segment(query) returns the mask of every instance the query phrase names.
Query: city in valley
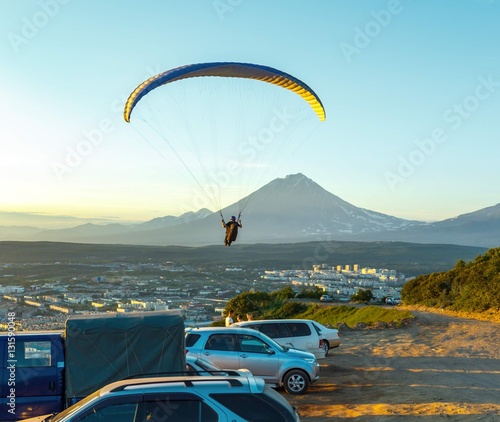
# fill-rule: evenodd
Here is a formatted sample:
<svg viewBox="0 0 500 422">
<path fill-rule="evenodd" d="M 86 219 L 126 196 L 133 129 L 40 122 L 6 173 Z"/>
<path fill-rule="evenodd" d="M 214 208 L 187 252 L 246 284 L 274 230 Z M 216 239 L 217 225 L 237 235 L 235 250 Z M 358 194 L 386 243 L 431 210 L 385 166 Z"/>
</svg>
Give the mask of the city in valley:
<svg viewBox="0 0 500 422">
<path fill-rule="evenodd" d="M 273 269 L 230 266 L 209 266 L 201 267 L 178 265 L 174 262 L 132 264 L 121 262 L 91 265 L 87 264 L 55 262 L 51 264 L 43 263 L 1 264 L 0 303 L 0 330 L 6 330 L 8 312 L 16 312 L 16 330 L 40 330 L 63 329 L 68 315 L 81 313 L 123 312 L 174 309 L 181 310 L 187 325 L 207 325 L 222 318 L 224 309 L 228 300 L 245 291 L 256 291 L 269 292 L 289 286 L 298 294 L 304 290 L 319 290 L 333 298 L 337 302 L 349 302 L 351 296 L 361 289 L 370 289 L 377 300 L 388 298 L 399 299 L 401 287 L 407 280 L 403 274 L 391 269 L 366 268 L 359 265 L 338 265 L 334 266 L 316 265 L 309 269 Z"/>
</svg>

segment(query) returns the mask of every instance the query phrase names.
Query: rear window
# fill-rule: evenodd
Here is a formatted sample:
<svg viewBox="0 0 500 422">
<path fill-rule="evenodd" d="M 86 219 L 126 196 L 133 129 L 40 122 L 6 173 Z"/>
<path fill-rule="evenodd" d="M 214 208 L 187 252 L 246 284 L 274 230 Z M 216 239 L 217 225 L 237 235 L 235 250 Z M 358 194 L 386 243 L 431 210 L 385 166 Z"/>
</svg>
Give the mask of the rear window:
<svg viewBox="0 0 500 422">
<path fill-rule="evenodd" d="M 301 322 L 296 322 L 294 323 L 289 323 L 287 324 L 291 332 L 293 337 L 307 336 L 311 335 L 311 331 L 308 325 L 308 324 Z"/>
<path fill-rule="evenodd" d="M 194 346 L 200 337 L 200 335 L 199 334 L 195 334 L 189 333 L 186 337 L 186 347 L 190 347 Z"/>
<path fill-rule="evenodd" d="M 254 422 L 292 422 L 296 420 L 290 408 L 285 407 L 284 405 L 268 395 L 264 394 L 238 394 L 214 393 L 209 395 L 215 400 L 242 418 Z"/>
<path fill-rule="evenodd" d="M 322 331 L 320 327 L 318 327 L 318 325 L 316 323 L 312 322 L 312 324 L 319 336 L 320 335 L 322 334 Z"/>
</svg>

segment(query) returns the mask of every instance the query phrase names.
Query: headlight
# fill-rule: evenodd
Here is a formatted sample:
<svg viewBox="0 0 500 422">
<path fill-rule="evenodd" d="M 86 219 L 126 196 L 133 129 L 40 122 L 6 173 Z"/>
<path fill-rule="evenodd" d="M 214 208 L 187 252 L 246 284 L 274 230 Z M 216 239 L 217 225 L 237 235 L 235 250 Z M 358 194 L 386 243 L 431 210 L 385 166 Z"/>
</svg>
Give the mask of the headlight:
<svg viewBox="0 0 500 422">
<path fill-rule="evenodd" d="M 305 358 L 304 360 L 308 363 L 314 365 L 316 364 L 316 359 L 312 358 Z"/>
</svg>

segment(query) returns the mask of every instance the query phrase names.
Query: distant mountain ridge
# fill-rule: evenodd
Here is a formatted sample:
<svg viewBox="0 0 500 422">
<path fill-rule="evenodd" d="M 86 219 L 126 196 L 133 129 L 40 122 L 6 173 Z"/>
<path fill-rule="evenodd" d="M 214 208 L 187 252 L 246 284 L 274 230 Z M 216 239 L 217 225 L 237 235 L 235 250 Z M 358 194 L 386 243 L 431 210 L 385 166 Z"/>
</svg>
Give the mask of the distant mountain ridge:
<svg viewBox="0 0 500 422">
<path fill-rule="evenodd" d="M 500 204 L 439 222 L 431 223 L 403 219 L 355 206 L 324 189 L 314 181 L 300 173 L 273 180 L 241 201 L 247 204 L 242 215 L 243 225 L 238 238 L 238 243 L 289 243 L 330 240 L 379 241 L 400 241 L 420 243 L 452 244 L 485 247 L 496 247 L 500 245 Z M 83 243 L 200 246 L 222 243 L 224 233 L 220 223 L 220 213 L 202 209 L 196 212 L 189 212 L 178 217 L 166 216 L 135 225 L 110 224 L 104 225 L 86 224 L 67 229 L 34 231 L 24 228 L 20 238 L 14 238 L 14 228 L 0 227 L 0 240 L 25 240 L 50 241 L 62 241 Z M 228 216 L 237 212 L 238 205 L 234 204 L 222 210 L 223 215 Z"/>
<path fill-rule="evenodd" d="M 214 211 L 204 208 L 196 212 L 187 212 L 178 217 L 172 216 L 159 217 L 146 222 L 141 224 L 140 227 L 150 229 L 160 228 L 172 226 L 180 224 L 189 223 L 206 217 L 214 213 L 212 212 Z"/>
</svg>

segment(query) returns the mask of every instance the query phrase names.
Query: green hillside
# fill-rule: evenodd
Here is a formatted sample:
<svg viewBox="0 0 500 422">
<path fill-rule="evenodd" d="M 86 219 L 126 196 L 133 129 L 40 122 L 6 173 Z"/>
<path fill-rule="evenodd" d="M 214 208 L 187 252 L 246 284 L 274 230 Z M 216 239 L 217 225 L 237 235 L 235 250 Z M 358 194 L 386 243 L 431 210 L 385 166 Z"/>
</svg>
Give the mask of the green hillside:
<svg viewBox="0 0 500 422">
<path fill-rule="evenodd" d="M 404 304 L 413 305 L 421 305 L 449 309 L 454 311 L 475 312 L 500 312 L 500 248 L 489 249 L 484 255 L 477 256 L 473 261 L 466 263 L 462 260 L 458 261 L 454 268 L 445 272 L 433 273 L 426 275 L 421 275 L 405 284 L 402 290 L 402 299 Z"/>
</svg>

